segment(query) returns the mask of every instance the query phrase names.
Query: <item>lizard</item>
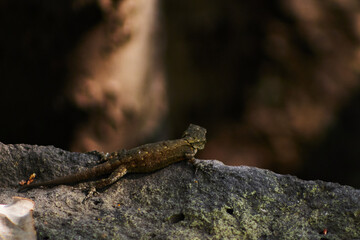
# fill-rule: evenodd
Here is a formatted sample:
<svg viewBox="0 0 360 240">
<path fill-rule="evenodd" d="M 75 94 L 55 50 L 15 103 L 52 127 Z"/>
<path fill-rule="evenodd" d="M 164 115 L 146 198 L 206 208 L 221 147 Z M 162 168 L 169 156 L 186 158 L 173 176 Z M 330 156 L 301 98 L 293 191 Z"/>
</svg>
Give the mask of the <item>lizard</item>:
<svg viewBox="0 0 360 240">
<path fill-rule="evenodd" d="M 27 185 L 21 186 L 19 191 L 22 191 L 43 186 L 70 185 L 90 180 L 108 174 L 108 177 L 95 182 L 88 195 L 92 195 L 97 190 L 113 184 L 126 174 L 129 173 L 146 173 L 156 171 L 176 162 L 187 160 L 193 164 L 195 159 L 194 157 L 198 150 L 204 149 L 206 141 L 206 129 L 197 125 L 191 124 L 183 134 L 182 138 L 174 140 L 168 140 L 147 144 L 127 150 L 123 149 L 109 154 L 105 154 L 95 151 L 89 153 L 94 153 L 102 156 L 101 162 L 103 163 L 82 171 L 47 181 L 37 182 Z"/>
</svg>

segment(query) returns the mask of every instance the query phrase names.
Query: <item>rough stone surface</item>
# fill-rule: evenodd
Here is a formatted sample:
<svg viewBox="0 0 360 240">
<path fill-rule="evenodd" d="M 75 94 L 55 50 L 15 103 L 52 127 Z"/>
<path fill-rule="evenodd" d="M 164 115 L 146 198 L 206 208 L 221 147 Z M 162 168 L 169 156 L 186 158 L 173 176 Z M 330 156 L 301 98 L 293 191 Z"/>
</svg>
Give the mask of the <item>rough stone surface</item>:
<svg viewBox="0 0 360 240">
<path fill-rule="evenodd" d="M 34 214 L 38 239 L 320 239 L 360 239 L 360 191 L 351 187 L 322 181 L 304 181 L 292 176 L 280 175 L 267 170 L 244 166 L 236 167 L 225 166 L 221 162 L 213 160 L 196 160 L 197 169 L 185 161 L 149 174 L 129 174 L 113 185 L 88 201 L 81 203 L 86 194 L 78 188 L 83 184 L 72 186 L 59 186 L 52 188 L 31 190 L 25 193 L 17 193 L 17 183 L 35 171 L 38 179 L 43 180 L 66 174 L 96 164 L 98 158 L 90 154 L 72 153 L 48 146 L 12 145 L 0 145 L 0 167 L 2 171 L 0 178 L 0 203 L 10 203 L 13 196 L 28 197 L 36 202 Z"/>
</svg>

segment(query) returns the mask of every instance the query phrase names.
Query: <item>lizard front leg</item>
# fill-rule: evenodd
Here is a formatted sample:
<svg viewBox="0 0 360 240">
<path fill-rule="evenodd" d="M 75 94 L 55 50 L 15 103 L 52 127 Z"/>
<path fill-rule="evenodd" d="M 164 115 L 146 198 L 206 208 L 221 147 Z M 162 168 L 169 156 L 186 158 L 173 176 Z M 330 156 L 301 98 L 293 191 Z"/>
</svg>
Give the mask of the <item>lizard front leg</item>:
<svg viewBox="0 0 360 240">
<path fill-rule="evenodd" d="M 103 179 L 99 180 L 92 184 L 91 183 L 92 187 L 91 187 L 89 192 L 83 201 L 85 201 L 91 197 L 92 196 L 93 196 L 97 189 L 100 189 L 110 185 L 116 182 L 117 181 L 127 173 L 127 170 L 125 166 L 119 166 L 116 170 L 112 172 L 108 178 Z"/>
<path fill-rule="evenodd" d="M 193 164 L 194 164 L 195 160 L 195 154 L 197 153 L 197 149 L 196 148 L 192 148 L 185 152 L 185 157 L 188 161 L 189 162 Z"/>
<path fill-rule="evenodd" d="M 198 168 L 197 164 L 195 162 L 195 156 L 198 150 L 197 148 L 192 148 L 192 149 L 187 151 L 186 153 L 185 151 L 185 156 L 189 163 L 191 163 L 195 168 L 195 175 L 197 174 Z"/>
</svg>

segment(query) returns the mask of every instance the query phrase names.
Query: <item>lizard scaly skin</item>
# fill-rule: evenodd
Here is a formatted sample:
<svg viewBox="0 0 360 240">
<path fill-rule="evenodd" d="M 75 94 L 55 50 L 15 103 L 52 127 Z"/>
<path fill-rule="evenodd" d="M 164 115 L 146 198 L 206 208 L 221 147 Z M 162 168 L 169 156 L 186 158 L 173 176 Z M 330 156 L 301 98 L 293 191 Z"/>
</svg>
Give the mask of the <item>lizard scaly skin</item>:
<svg viewBox="0 0 360 240">
<path fill-rule="evenodd" d="M 105 162 L 86 170 L 51 180 L 22 186 L 19 190 L 21 191 L 42 186 L 52 186 L 64 184 L 68 185 L 90 180 L 110 173 L 109 177 L 100 180 L 95 183 L 96 188 L 103 188 L 114 183 L 127 173 L 145 173 L 154 171 L 165 167 L 173 163 L 185 160 L 192 162 L 197 151 L 204 148 L 206 141 L 206 129 L 191 123 L 190 125 L 181 138 L 176 140 L 170 140 L 147 144 L 128 150 L 121 150 L 104 156 L 103 160 Z"/>
</svg>

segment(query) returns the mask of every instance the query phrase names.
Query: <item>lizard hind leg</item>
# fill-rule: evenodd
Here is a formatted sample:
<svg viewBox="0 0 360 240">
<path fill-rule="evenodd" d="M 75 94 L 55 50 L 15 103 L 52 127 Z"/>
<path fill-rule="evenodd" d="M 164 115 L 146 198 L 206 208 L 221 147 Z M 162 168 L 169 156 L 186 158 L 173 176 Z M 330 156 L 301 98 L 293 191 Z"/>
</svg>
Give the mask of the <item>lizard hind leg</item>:
<svg viewBox="0 0 360 240">
<path fill-rule="evenodd" d="M 126 150 L 124 149 L 123 149 L 113 153 L 108 153 L 101 152 L 94 150 L 95 151 L 86 152 L 86 154 L 89 154 L 97 156 L 99 159 L 99 163 L 103 163 L 108 161 L 112 159 L 113 158 L 119 158 L 119 156 L 126 154 Z"/>
<path fill-rule="evenodd" d="M 116 182 L 117 181 L 127 173 L 127 170 L 125 166 L 120 166 L 114 171 L 110 174 L 110 176 L 104 179 L 99 180 L 92 184 L 90 185 L 92 186 L 89 191 L 87 195 L 84 200 L 85 201 L 95 194 L 97 189 L 100 189 L 110 185 Z"/>
<path fill-rule="evenodd" d="M 95 150 L 94 151 L 86 152 L 86 154 L 94 155 L 95 156 L 99 158 L 99 163 L 101 163 L 105 162 L 109 154 L 110 153 L 99 152 Z"/>
</svg>

